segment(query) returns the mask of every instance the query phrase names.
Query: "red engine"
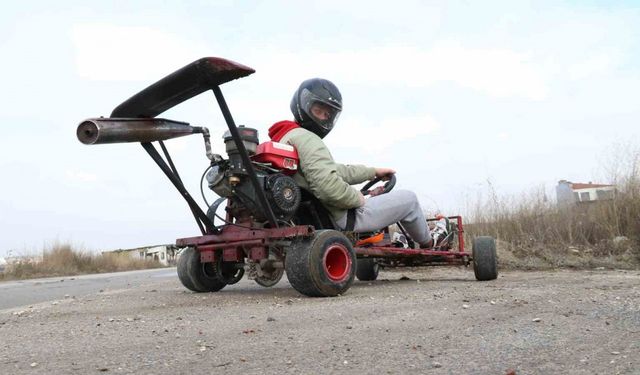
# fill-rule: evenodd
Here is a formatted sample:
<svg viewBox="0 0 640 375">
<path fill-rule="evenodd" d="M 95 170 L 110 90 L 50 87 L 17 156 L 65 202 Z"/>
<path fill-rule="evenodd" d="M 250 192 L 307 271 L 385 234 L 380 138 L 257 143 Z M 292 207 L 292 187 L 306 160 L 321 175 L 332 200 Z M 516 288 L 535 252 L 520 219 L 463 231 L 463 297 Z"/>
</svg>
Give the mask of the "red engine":
<svg viewBox="0 0 640 375">
<path fill-rule="evenodd" d="M 269 163 L 274 168 L 281 170 L 284 175 L 292 175 L 296 173 L 299 160 L 297 152 L 293 146 L 286 144 L 269 141 L 258 145 L 256 150 L 256 154 L 252 156 L 252 159 L 257 162 L 264 163 Z"/>
</svg>

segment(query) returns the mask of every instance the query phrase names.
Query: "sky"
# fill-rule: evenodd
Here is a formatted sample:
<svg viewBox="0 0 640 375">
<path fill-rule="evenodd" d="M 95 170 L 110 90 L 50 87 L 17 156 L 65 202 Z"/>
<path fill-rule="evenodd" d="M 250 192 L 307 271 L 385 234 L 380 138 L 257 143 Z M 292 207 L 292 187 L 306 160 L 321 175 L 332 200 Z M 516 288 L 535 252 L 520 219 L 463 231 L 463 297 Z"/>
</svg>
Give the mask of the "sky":
<svg viewBox="0 0 640 375">
<path fill-rule="evenodd" d="M 337 125 L 325 140 L 337 162 L 395 168 L 399 188 L 415 190 L 425 211 L 458 214 L 490 188 L 501 194 L 521 194 L 537 186 L 552 191 L 558 180 L 604 182 L 603 160 L 611 160 L 620 144 L 637 144 L 640 133 L 640 1 L 569 1 L 398 1 L 392 2 L 361 1 L 142 1 L 122 2 L 27 1 L 4 4 L 0 17 L 0 118 L 2 133 L 0 137 L 0 255 L 35 253 L 56 242 L 69 242 L 90 252 L 174 242 L 175 238 L 200 234 L 185 203 L 138 143 L 86 146 L 77 141 L 74 130 L 83 118 L 107 116 L 118 104 L 160 78 L 203 56 L 223 57 L 254 68 L 257 73 L 221 86 L 236 123 L 257 128 L 263 142 L 270 124 L 291 117 L 288 104 L 300 81 L 316 76 L 331 79 L 341 90 L 345 107 Z M 207 92 L 164 113 L 164 117 L 210 128 L 214 150 L 223 154 L 224 121 L 211 92 Z M 208 164 L 199 135 L 166 142 L 184 182 L 200 203 L 199 179 Z"/>
</svg>

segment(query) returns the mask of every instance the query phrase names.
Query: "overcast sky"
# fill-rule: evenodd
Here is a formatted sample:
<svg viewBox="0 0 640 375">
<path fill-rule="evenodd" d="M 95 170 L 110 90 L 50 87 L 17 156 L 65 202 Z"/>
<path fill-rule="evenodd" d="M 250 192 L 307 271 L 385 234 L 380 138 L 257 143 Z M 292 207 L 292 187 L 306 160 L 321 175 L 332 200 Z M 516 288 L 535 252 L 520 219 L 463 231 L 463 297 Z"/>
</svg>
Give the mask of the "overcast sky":
<svg viewBox="0 0 640 375">
<path fill-rule="evenodd" d="M 219 56 L 253 67 L 257 73 L 222 86 L 236 123 L 258 128 L 263 142 L 270 124 L 290 117 L 289 101 L 299 82 L 310 77 L 330 78 L 341 90 L 345 106 L 336 129 L 325 139 L 337 161 L 396 168 L 399 187 L 415 190 L 425 210 L 458 213 L 490 183 L 500 194 L 516 194 L 541 185 L 551 190 L 561 178 L 583 183 L 600 178 L 598 170 L 615 143 L 638 141 L 640 107 L 640 2 L 575 1 L 493 2 L 484 1 L 440 2 L 408 1 L 222 1 L 44 2 L 27 1 L 4 4 L 0 19 L 0 120 L 3 129 L 0 138 L 0 254 L 37 252 L 54 241 L 67 241 L 93 251 L 173 242 L 177 238 L 199 234 L 185 202 L 138 144 L 86 146 L 76 141 L 76 124 L 88 117 L 106 116 L 122 101 L 162 77 L 202 56 Z M 222 153 L 225 125 L 210 91 L 162 115 L 212 129 L 214 149 Z M 199 197 L 198 180 L 207 163 L 201 137 L 193 136 L 167 142 L 191 194 Z"/>
</svg>

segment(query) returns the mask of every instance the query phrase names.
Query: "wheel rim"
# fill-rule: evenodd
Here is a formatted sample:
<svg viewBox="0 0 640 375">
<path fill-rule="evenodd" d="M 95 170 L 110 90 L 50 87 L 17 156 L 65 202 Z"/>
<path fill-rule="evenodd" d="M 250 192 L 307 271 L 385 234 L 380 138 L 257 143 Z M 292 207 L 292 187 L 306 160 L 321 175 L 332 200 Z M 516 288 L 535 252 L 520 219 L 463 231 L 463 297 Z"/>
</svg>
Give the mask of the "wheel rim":
<svg viewBox="0 0 640 375">
<path fill-rule="evenodd" d="M 343 245 L 339 244 L 331 244 L 324 255 L 323 262 L 324 271 L 328 278 L 337 282 L 342 281 L 348 277 L 352 264 L 347 248 Z"/>
</svg>

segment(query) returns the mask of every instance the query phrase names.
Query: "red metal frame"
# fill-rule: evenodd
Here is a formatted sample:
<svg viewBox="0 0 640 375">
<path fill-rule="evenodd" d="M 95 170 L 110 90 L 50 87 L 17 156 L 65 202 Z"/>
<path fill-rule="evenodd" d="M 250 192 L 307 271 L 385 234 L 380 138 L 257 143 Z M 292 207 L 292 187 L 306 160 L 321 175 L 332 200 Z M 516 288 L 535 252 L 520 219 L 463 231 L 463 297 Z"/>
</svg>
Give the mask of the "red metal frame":
<svg viewBox="0 0 640 375">
<path fill-rule="evenodd" d="M 255 260 L 264 259 L 268 257 L 267 247 L 274 241 L 290 238 L 313 236 L 315 229 L 311 226 L 299 226 L 279 228 L 253 228 L 243 224 L 227 224 L 220 234 L 183 238 L 176 240 L 176 245 L 180 247 L 193 246 L 200 252 L 202 263 L 215 261 L 217 256 L 222 256 L 224 261 L 243 262 L 245 257 Z M 366 246 L 353 247 L 357 256 L 364 257 L 389 258 L 426 257 L 439 256 L 438 263 L 451 263 L 460 264 L 461 259 L 470 259 L 472 255 L 464 250 L 464 230 L 461 216 L 449 216 L 449 220 L 456 220 L 458 235 L 458 250 L 445 251 L 430 249 L 421 249 L 401 248 L 392 246 L 389 240 Z M 220 255 L 216 255 L 216 250 L 221 250 Z"/>
<path fill-rule="evenodd" d="M 222 250 L 223 261 L 243 262 L 246 254 L 251 260 L 267 259 L 268 255 L 267 247 L 271 242 L 288 238 L 303 237 L 311 236 L 314 232 L 313 226 L 300 226 L 280 228 L 252 228 L 248 226 L 237 224 L 228 224 L 223 229 L 221 233 L 216 235 L 207 235 L 194 237 L 182 238 L 176 240 L 176 245 L 179 247 L 191 246 L 200 252 L 200 258 L 202 263 L 212 262 L 216 260 L 216 250 Z"/>
<path fill-rule="evenodd" d="M 368 257 L 395 257 L 418 256 L 436 256 L 440 257 L 441 261 L 446 262 L 459 263 L 459 258 L 471 257 L 471 254 L 465 251 L 464 246 L 464 230 L 461 216 L 449 216 L 449 220 L 456 220 L 458 233 L 458 247 L 457 251 L 444 251 L 429 249 L 419 249 L 401 248 L 390 246 L 389 241 L 372 245 L 367 247 L 355 247 L 356 255 Z M 436 219 L 430 219 L 426 221 L 432 221 Z"/>
<path fill-rule="evenodd" d="M 179 247 L 192 246 L 198 247 L 206 245 L 215 245 L 214 248 L 224 248 L 246 246 L 266 245 L 271 241 L 287 238 L 302 237 L 307 237 L 312 235 L 315 231 L 312 226 L 300 226 L 277 228 L 253 228 L 231 224 L 227 224 L 219 235 L 207 235 L 177 239 L 175 244 Z"/>
</svg>

